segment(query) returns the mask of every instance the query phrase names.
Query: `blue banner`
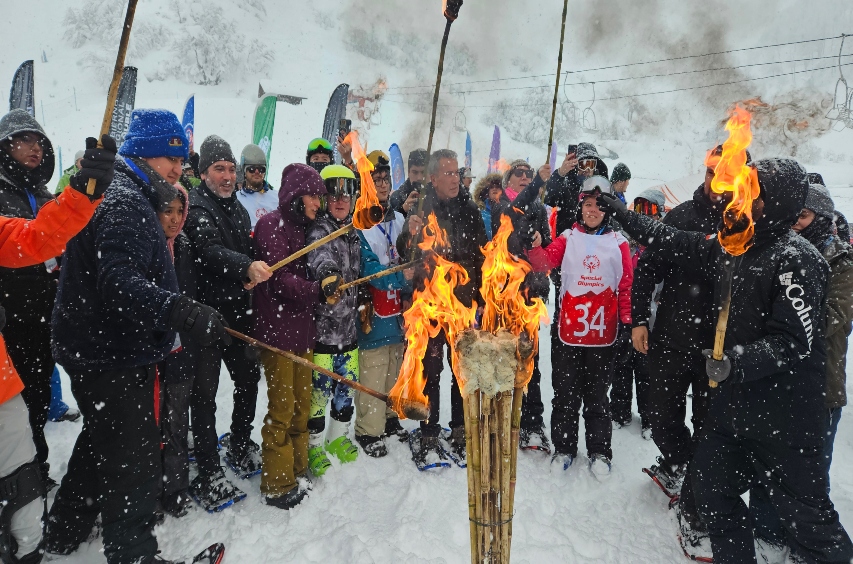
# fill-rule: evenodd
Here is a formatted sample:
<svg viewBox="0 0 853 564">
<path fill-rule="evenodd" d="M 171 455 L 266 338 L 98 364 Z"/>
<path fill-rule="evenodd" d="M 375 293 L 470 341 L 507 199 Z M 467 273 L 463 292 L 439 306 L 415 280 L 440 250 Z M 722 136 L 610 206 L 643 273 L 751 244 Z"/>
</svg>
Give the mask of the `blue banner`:
<svg viewBox="0 0 853 564">
<path fill-rule="evenodd" d="M 390 146 L 389 151 L 392 181 L 392 190 L 397 190 L 405 181 L 406 176 L 402 154 L 398 145 L 395 143 Z"/>
<path fill-rule="evenodd" d="M 182 125 L 189 141 L 189 147 L 190 151 L 193 151 L 194 141 L 194 94 L 190 95 L 185 104 L 182 121 Z"/>
<path fill-rule="evenodd" d="M 471 170 L 472 166 L 472 145 L 470 133 L 466 132 L 465 160 L 465 167 Z"/>
<path fill-rule="evenodd" d="M 499 127 L 496 125 L 494 130 L 492 143 L 489 158 L 488 173 L 494 173 L 499 172 L 498 168 L 498 164 L 500 160 L 501 144 Z"/>
</svg>

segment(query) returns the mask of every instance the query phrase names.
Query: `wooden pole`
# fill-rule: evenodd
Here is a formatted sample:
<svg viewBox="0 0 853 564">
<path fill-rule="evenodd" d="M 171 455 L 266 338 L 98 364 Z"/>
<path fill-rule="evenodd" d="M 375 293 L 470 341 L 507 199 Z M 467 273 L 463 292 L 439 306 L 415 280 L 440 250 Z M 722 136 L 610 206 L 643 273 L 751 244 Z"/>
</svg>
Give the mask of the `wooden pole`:
<svg viewBox="0 0 853 564">
<path fill-rule="evenodd" d="M 481 489 L 482 507 L 481 523 L 485 523 L 491 519 L 489 490 L 491 469 L 490 468 L 491 459 L 490 440 L 490 434 L 492 399 L 484 394 L 481 399 L 481 407 L 482 421 L 480 433 L 481 447 L 481 481 L 480 485 Z M 489 528 L 483 525 L 481 526 L 483 541 L 483 552 L 481 555 L 484 561 L 490 554 L 491 550 L 491 532 Z"/>
<path fill-rule="evenodd" d="M 512 517 L 512 510 L 509 490 L 512 477 L 512 454 L 511 419 L 513 404 L 513 396 L 511 391 L 502 393 L 502 406 L 501 419 L 502 431 L 500 439 L 501 445 L 501 470 L 500 493 L 500 516 L 501 552 L 503 564 L 509 564 L 510 557 L 509 528 Z"/>
<path fill-rule="evenodd" d="M 121 36 L 119 48 L 114 68 L 113 75 L 108 92 L 108 97 L 100 131 L 97 141 L 97 148 L 103 148 L 101 137 L 109 133 L 110 126 L 120 83 L 123 71 L 129 39 L 135 12 L 138 0 L 129 0 Z M 87 184 L 87 188 L 86 193 L 91 196 L 95 194 L 96 181 L 94 178 L 90 178 Z"/>
<path fill-rule="evenodd" d="M 463 398 L 463 410 L 465 414 L 465 427 L 467 451 L 467 465 L 469 520 L 472 564 L 482 564 L 482 559 L 480 558 L 479 539 L 479 482 L 480 458 L 478 438 L 479 430 L 479 390 Z"/>
<path fill-rule="evenodd" d="M 724 268 L 721 291 L 722 299 L 716 327 L 713 354 L 714 360 L 722 360 L 724 357 L 724 350 L 725 338 L 731 302 L 734 265 L 734 257 L 728 256 L 724 263 Z M 709 380 L 709 387 L 716 388 L 719 384 L 713 380 Z"/>
<path fill-rule="evenodd" d="M 342 292 L 352 287 L 402 271 L 415 266 L 426 258 L 426 253 L 422 258 L 415 260 L 386 269 L 365 277 L 359 278 L 348 283 L 342 284 L 338 287 L 338 291 Z"/>
<path fill-rule="evenodd" d="M 548 146 L 548 150 L 545 162 L 549 162 L 552 148 L 555 121 L 561 70 L 565 31 L 565 27 L 567 15 L 568 0 L 564 0 L 564 6 L 562 16 L 562 22 L 560 44 L 554 94 Z"/>
<path fill-rule="evenodd" d="M 273 272 L 307 254 L 311 251 L 334 239 L 346 234 L 353 229 L 353 224 L 351 223 L 318 240 L 306 246 L 302 249 L 292 254 L 275 264 L 269 270 Z"/>
<path fill-rule="evenodd" d="M 508 502 L 510 515 L 513 515 L 514 509 L 514 495 L 516 486 L 517 468 L 517 461 L 519 446 L 520 425 L 523 394 L 523 388 L 515 388 L 513 396 L 511 415 L 512 420 L 511 427 L 511 454 L 509 488 L 509 497 Z M 511 548 L 512 532 L 512 522 L 510 522 L 508 528 L 508 542 L 507 551 Z"/>
</svg>

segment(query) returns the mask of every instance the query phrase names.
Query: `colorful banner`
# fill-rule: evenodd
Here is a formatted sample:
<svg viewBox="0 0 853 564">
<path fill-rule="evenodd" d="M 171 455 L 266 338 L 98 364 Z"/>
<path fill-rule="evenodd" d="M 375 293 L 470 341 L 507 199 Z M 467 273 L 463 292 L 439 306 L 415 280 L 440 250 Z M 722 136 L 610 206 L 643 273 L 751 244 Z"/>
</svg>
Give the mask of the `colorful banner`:
<svg viewBox="0 0 853 564">
<path fill-rule="evenodd" d="M 135 99 L 137 83 L 137 68 L 126 66 L 123 70 L 113 111 L 109 131 L 109 135 L 115 139 L 118 146 L 122 144 L 130 124 L 131 116 L 133 110 L 135 106 Z"/>
<path fill-rule="evenodd" d="M 406 176 L 404 164 L 401 151 L 398 145 L 395 143 L 390 146 L 389 151 L 391 169 L 392 183 L 392 190 L 397 190 L 405 181 Z"/>
<path fill-rule="evenodd" d="M 274 127 L 277 98 L 277 94 L 265 93 L 258 101 L 253 120 L 253 143 L 259 146 L 265 153 L 268 165 L 267 168 L 267 176 L 269 175 L 271 150 Z"/>
<path fill-rule="evenodd" d="M 496 125 L 494 130 L 492 143 L 489 158 L 488 173 L 494 173 L 499 172 L 498 167 L 498 163 L 500 160 L 501 147 L 499 127 Z"/>
<path fill-rule="evenodd" d="M 191 94 L 186 101 L 184 108 L 182 120 L 182 125 L 189 142 L 189 149 L 192 153 L 194 149 L 194 94 Z"/>
<path fill-rule="evenodd" d="M 472 166 L 472 145 L 470 133 L 466 132 L 465 160 L 465 167 L 471 170 Z"/>
<path fill-rule="evenodd" d="M 337 151 L 337 139 L 340 121 L 346 117 L 346 108 L 349 89 L 349 84 L 340 84 L 333 92 L 330 98 L 327 108 L 324 120 L 322 137 L 331 143 L 333 147 L 334 159 L 334 163 L 340 163 L 341 159 Z"/>
<path fill-rule="evenodd" d="M 26 110 L 31 116 L 35 117 L 34 108 L 34 60 L 27 60 L 19 66 L 15 73 L 10 93 L 9 104 L 9 110 L 20 109 Z"/>
</svg>

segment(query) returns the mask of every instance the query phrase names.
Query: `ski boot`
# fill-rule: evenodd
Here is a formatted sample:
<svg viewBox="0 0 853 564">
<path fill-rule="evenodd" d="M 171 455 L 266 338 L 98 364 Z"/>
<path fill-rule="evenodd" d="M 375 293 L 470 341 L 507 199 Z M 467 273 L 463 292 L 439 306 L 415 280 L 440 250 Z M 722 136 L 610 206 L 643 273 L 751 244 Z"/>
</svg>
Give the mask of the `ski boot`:
<svg viewBox="0 0 853 564">
<path fill-rule="evenodd" d="M 528 428 L 522 427 L 519 432 L 519 449 L 527 451 L 538 451 L 547 454 L 551 454 L 551 446 L 543 426 L 539 425 L 538 427 Z"/>
<path fill-rule="evenodd" d="M 382 437 L 387 437 L 396 436 L 400 442 L 408 442 L 409 432 L 402 427 L 397 417 L 388 417 L 386 421 L 385 431 Z"/>
<path fill-rule="evenodd" d="M 562 470 L 566 471 L 571 467 L 577 455 L 569 454 L 565 453 L 555 452 L 552 457 L 551 462 L 552 471 L 555 468 L 562 467 Z"/>
<path fill-rule="evenodd" d="M 655 464 L 648 468 L 643 468 L 643 472 L 650 476 L 650 477 L 671 500 L 677 497 L 682 485 L 687 466 L 686 464 L 679 464 L 673 465 L 666 462 L 663 456 L 658 456 Z"/>
<path fill-rule="evenodd" d="M 612 466 L 610 459 L 602 454 L 594 454 L 590 456 L 589 469 L 593 476 L 599 479 L 609 477 Z"/>
<path fill-rule="evenodd" d="M 190 484 L 189 493 L 191 497 L 209 513 L 218 512 L 245 498 L 246 494 L 227 480 L 221 468 L 209 476 L 199 474 Z"/>
<path fill-rule="evenodd" d="M 388 454 L 386 445 L 381 438 L 367 435 L 363 435 L 359 436 L 356 436 L 356 441 L 362 448 L 369 457 L 380 458 L 385 456 Z"/>
<path fill-rule="evenodd" d="M 245 479 L 260 474 L 262 467 L 262 460 L 259 446 L 249 439 L 245 445 L 234 444 L 231 433 L 225 433 L 220 437 L 219 442 L 221 448 L 225 449 L 224 459 L 226 463 L 240 478 Z"/>
<path fill-rule="evenodd" d="M 349 428 L 349 422 L 340 421 L 332 419 L 326 433 L 326 437 L 332 437 L 332 440 L 327 439 L 325 443 L 325 448 L 328 453 L 334 455 L 343 464 L 355 461 L 358 456 L 358 450 L 352 443 L 347 435 Z"/>
<path fill-rule="evenodd" d="M 322 477 L 331 466 L 331 463 L 323 447 L 319 445 L 315 446 L 310 446 L 308 450 L 308 464 L 310 472 L 316 477 Z"/>
</svg>

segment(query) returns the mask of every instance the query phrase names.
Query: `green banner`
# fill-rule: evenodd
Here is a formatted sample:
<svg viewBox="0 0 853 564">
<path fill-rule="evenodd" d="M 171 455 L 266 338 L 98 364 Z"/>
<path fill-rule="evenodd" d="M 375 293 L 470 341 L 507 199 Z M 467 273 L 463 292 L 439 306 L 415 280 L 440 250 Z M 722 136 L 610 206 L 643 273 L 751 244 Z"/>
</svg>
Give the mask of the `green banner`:
<svg viewBox="0 0 853 564">
<path fill-rule="evenodd" d="M 257 145 L 264 151 L 267 161 L 267 176 L 269 175 L 270 167 L 270 157 L 274 127 L 277 96 L 274 94 L 265 93 L 258 101 L 255 112 L 253 122 L 253 143 Z"/>
</svg>

